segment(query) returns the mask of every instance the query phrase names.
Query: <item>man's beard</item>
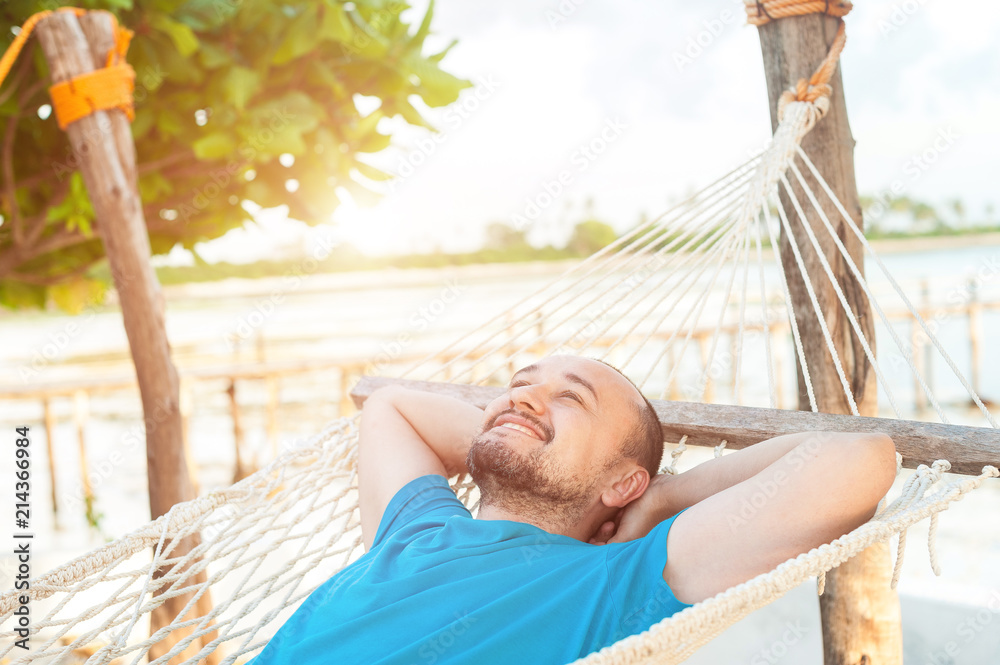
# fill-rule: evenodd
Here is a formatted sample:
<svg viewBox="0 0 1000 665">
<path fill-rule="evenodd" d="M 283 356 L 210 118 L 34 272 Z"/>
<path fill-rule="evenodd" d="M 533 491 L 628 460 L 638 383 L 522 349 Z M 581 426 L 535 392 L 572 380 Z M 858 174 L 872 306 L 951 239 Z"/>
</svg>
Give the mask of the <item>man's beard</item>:
<svg viewBox="0 0 1000 665">
<path fill-rule="evenodd" d="M 516 514 L 536 524 L 550 524 L 553 529 L 563 524 L 575 524 L 586 510 L 597 482 L 596 477 L 590 482 L 582 481 L 559 467 L 553 460 L 547 447 L 552 440 L 554 432 L 535 419 L 520 413 L 548 438 L 529 452 L 521 452 L 512 438 L 519 435 L 516 431 L 503 429 L 491 430 L 498 417 L 507 413 L 517 413 L 513 408 L 498 414 L 485 425 L 483 431 L 473 439 L 467 458 L 467 464 L 471 477 L 480 489 L 482 506 L 494 506 Z"/>
</svg>

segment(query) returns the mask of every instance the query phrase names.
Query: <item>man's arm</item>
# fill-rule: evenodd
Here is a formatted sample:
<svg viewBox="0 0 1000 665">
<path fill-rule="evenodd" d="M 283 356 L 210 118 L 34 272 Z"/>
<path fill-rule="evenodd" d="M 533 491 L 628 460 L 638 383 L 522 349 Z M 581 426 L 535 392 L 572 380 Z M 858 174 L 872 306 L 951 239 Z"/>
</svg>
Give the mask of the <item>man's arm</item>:
<svg viewBox="0 0 1000 665">
<path fill-rule="evenodd" d="M 696 476 L 692 470 L 675 478 L 678 492 L 675 507 L 687 502 L 692 507 L 675 519 L 667 538 L 667 562 L 662 575 L 680 601 L 695 603 L 769 570 L 784 561 L 843 535 L 871 518 L 879 501 L 885 495 L 895 478 L 895 447 L 886 435 L 814 432 L 778 437 L 704 465 L 706 469 Z M 771 463 L 765 463 L 768 457 L 780 453 Z M 741 458 L 747 462 L 743 470 Z"/>
<path fill-rule="evenodd" d="M 447 478 L 467 471 L 465 462 L 472 439 L 478 432 L 483 418 L 483 410 L 455 398 L 393 386 L 377 389 L 365 402 L 361 417 L 359 448 L 359 498 L 363 539 L 366 550 L 370 548 L 383 514 L 390 500 L 405 484 L 423 475 L 438 474 Z"/>
<path fill-rule="evenodd" d="M 591 542 L 599 544 L 606 542 L 623 542 L 643 537 L 656 525 L 703 500 L 755 475 L 801 443 L 809 433 L 784 435 L 765 440 L 737 452 L 701 463 L 691 469 L 677 475 L 659 474 L 651 478 L 648 489 L 640 498 L 626 508 L 615 523 L 606 523 Z"/>
<path fill-rule="evenodd" d="M 661 519 L 669 517 L 707 498 L 754 476 L 802 443 L 814 433 L 797 433 L 778 436 L 755 444 L 736 452 L 701 463 L 689 470 L 674 476 L 665 476 L 657 483 L 661 492 L 660 502 L 668 509 Z"/>
</svg>

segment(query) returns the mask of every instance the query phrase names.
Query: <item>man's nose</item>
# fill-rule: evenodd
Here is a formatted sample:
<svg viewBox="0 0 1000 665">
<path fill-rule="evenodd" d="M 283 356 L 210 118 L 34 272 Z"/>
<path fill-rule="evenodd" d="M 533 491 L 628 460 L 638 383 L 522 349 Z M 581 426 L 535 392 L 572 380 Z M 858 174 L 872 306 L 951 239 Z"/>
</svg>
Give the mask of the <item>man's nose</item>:
<svg viewBox="0 0 1000 665">
<path fill-rule="evenodd" d="M 512 405 L 537 414 L 544 412 L 543 402 L 536 386 L 531 385 L 512 388 L 510 392 L 510 400 Z"/>
</svg>

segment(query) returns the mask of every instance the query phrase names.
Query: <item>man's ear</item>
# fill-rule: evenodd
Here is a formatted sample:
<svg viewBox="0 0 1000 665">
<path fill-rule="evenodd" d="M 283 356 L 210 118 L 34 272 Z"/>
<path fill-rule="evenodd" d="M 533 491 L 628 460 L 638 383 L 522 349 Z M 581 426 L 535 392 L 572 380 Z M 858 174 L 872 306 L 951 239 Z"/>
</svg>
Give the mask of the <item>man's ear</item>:
<svg viewBox="0 0 1000 665">
<path fill-rule="evenodd" d="M 605 506 L 611 507 L 622 508 L 642 496 L 649 484 L 649 474 L 646 469 L 635 464 L 627 473 L 602 493 L 601 498 Z"/>
</svg>

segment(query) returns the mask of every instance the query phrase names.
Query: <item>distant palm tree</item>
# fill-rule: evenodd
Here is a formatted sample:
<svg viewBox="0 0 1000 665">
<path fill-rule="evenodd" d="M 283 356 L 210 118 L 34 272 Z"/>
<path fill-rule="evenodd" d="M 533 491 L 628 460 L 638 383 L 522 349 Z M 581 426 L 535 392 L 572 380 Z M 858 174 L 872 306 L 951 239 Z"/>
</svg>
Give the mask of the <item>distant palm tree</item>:
<svg viewBox="0 0 1000 665">
<path fill-rule="evenodd" d="M 948 203 L 951 210 L 957 217 L 960 225 L 964 226 L 966 211 L 965 206 L 961 199 L 955 198 Z"/>
</svg>

